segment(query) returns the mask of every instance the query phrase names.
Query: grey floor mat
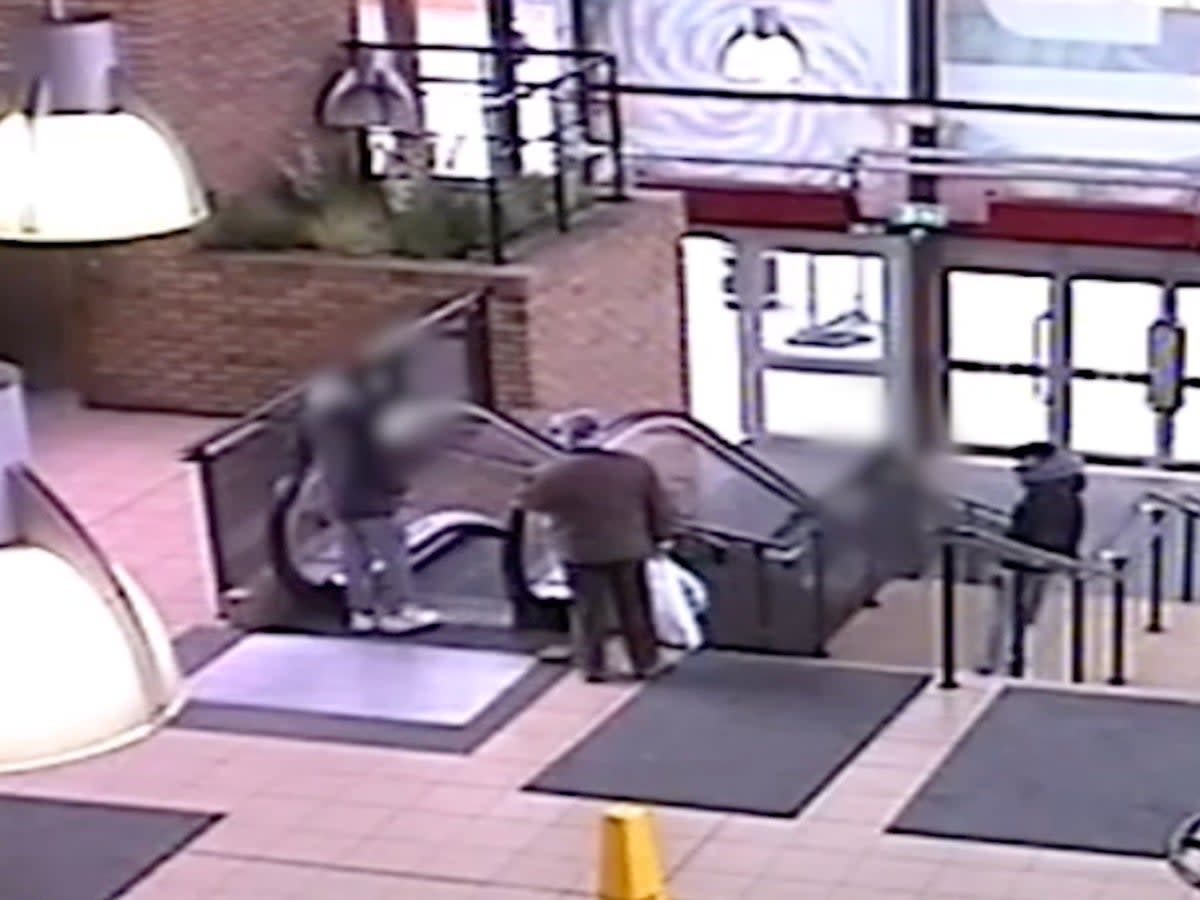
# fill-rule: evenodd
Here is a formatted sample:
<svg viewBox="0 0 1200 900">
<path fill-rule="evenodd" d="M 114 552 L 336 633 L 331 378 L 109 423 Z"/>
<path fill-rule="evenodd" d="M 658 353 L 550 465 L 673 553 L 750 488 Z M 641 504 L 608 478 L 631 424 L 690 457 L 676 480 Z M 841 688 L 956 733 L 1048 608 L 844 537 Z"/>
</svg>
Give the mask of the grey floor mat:
<svg viewBox="0 0 1200 900">
<path fill-rule="evenodd" d="M 783 817 L 795 815 L 926 684 L 926 677 L 811 664 L 801 661 L 705 651 L 684 661 L 675 671 L 649 686 L 530 783 L 528 790 L 694 807 L 713 810 Z"/>
<path fill-rule="evenodd" d="M 893 832 L 1161 858 L 1169 832 L 1184 818 L 1200 809 L 1200 706 L 1176 702 L 1012 688 L 1000 696 L 890 828 Z"/>
<path fill-rule="evenodd" d="M 216 821 L 220 816 L 168 810 L 157 810 L 29 798 L 0 796 L 0 895 L 6 900 L 107 900 L 118 897 L 159 864 L 176 853 Z"/>
</svg>

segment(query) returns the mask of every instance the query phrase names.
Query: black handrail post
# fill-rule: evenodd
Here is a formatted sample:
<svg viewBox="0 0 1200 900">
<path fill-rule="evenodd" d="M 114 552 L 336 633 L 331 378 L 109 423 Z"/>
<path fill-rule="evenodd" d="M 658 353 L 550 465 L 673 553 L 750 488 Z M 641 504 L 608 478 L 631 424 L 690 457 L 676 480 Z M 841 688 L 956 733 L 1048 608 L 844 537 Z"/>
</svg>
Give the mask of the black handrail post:
<svg viewBox="0 0 1200 900">
<path fill-rule="evenodd" d="M 623 142 L 623 125 L 621 118 L 617 62 L 615 56 L 609 56 L 606 65 L 606 84 L 610 147 L 613 168 L 612 201 L 622 201 L 628 199 Z"/>
<path fill-rule="evenodd" d="M 560 106 L 560 98 L 556 89 L 550 91 L 549 97 L 552 122 L 552 135 L 554 164 L 553 181 L 553 197 L 556 227 L 560 233 L 567 233 L 570 227 L 568 209 L 568 202 L 565 178 L 565 161 L 562 113 Z"/>
<path fill-rule="evenodd" d="M 814 615 L 818 641 L 813 655 L 818 658 L 828 658 L 829 654 L 826 643 L 827 637 L 827 622 L 824 541 L 821 527 L 819 525 L 813 528 L 811 539 L 811 554 L 813 571 Z"/>
<path fill-rule="evenodd" d="M 1072 578 L 1070 605 L 1070 623 L 1071 630 L 1070 639 L 1071 649 L 1070 676 L 1073 683 L 1084 683 L 1086 675 L 1086 583 L 1081 577 Z"/>
<path fill-rule="evenodd" d="M 1116 686 L 1126 685 L 1125 661 L 1125 629 L 1126 607 L 1127 570 L 1128 558 L 1118 556 L 1111 559 L 1112 575 L 1112 599 L 1111 648 L 1112 652 L 1110 684 Z"/>
<path fill-rule="evenodd" d="M 959 687 L 957 678 L 956 643 L 956 555 L 955 548 L 949 540 L 943 540 L 941 551 L 941 622 L 942 626 L 941 643 L 942 670 L 939 688 L 945 690 L 952 690 Z"/>
<path fill-rule="evenodd" d="M 1184 527 L 1182 557 L 1181 599 L 1183 603 L 1194 603 L 1194 560 L 1196 540 L 1196 515 L 1188 510 L 1184 515 Z"/>
<path fill-rule="evenodd" d="M 1009 611 L 1010 619 L 1009 675 L 1013 678 L 1024 678 L 1026 670 L 1025 636 L 1026 632 L 1026 601 L 1037 588 L 1032 582 L 1036 576 L 1032 573 L 1018 570 L 1012 573 L 1009 579 L 1010 599 Z"/>
<path fill-rule="evenodd" d="M 1165 630 L 1163 622 L 1163 596 L 1164 540 L 1163 525 L 1165 517 L 1165 509 L 1155 506 L 1149 512 L 1152 529 L 1150 548 L 1150 609 L 1148 629 L 1149 633 L 1161 633 Z"/>
<path fill-rule="evenodd" d="M 494 172 L 490 172 L 485 180 L 488 211 L 488 221 L 487 226 L 490 256 L 493 264 L 500 265 L 505 264 L 504 241 L 504 230 L 503 213 L 498 180 Z"/>
</svg>

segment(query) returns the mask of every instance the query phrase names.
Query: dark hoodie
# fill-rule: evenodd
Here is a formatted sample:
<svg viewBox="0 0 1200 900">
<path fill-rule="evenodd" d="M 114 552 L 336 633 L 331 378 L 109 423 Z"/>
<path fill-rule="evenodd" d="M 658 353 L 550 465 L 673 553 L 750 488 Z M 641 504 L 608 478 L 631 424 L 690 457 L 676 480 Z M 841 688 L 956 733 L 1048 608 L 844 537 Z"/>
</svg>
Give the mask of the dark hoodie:
<svg viewBox="0 0 1200 900">
<path fill-rule="evenodd" d="M 1014 509 L 1008 536 L 1013 539 L 1045 550 L 1073 557 L 1077 557 L 1084 528 L 1084 509 L 1081 495 L 1087 484 L 1082 462 L 1074 453 L 1056 448 L 1053 453 L 1029 467 L 1017 470 L 1026 491 Z"/>
</svg>

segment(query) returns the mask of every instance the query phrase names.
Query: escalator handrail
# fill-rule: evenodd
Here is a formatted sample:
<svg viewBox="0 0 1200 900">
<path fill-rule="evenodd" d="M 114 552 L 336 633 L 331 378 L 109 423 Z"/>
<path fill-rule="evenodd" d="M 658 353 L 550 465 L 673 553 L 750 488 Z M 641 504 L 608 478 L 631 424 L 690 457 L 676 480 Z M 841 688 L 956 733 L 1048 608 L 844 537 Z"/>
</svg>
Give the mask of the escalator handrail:
<svg viewBox="0 0 1200 900">
<path fill-rule="evenodd" d="M 784 553 L 793 553 L 799 548 L 811 542 L 817 526 L 810 522 L 797 536 L 797 540 L 789 542 L 780 541 L 774 538 L 766 538 L 722 526 L 689 519 L 680 520 L 678 531 L 685 536 L 695 536 L 702 540 L 709 538 L 722 543 L 731 545 L 736 544 L 748 545 L 756 549 L 769 550 Z"/>
<path fill-rule="evenodd" d="M 623 415 L 605 426 L 604 446 L 614 447 L 623 441 L 656 427 L 669 427 L 692 438 L 764 488 L 786 500 L 806 513 L 814 515 L 821 509 L 813 498 L 776 469 L 723 438 L 714 430 L 687 414 L 668 410 L 650 410 Z"/>
<path fill-rule="evenodd" d="M 450 410 L 460 414 L 477 418 L 494 427 L 503 433 L 520 441 L 529 447 L 545 454 L 548 461 L 565 455 L 564 449 L 547 436 L 541 433 L 512 416 L 486 407 L 463 401 L 452 403 Z"/>
</svg>

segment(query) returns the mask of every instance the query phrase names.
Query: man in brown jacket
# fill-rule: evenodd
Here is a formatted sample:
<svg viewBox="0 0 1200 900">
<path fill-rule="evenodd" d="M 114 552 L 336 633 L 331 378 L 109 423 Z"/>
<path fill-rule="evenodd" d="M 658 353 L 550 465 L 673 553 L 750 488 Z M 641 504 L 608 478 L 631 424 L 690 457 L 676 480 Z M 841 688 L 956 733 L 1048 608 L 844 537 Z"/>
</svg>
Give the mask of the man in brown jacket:
<svg viewBox="0 0 1200 900">
<path fill-rule="evenodd" d="M 636 455 L 598 448 L 592 442 L 599 430 L 598 418 L 589 413 L 575 413 L 560 420 L 557 427 L 570 454 L 540 471 L 525 490 L 521 504 L 528 510 L 548 517 L 573 597 L 573 625 L 578 663 L 588 681 L 603 681 L 607 676 L 605 641 L 610 609 L 614 609 L 637 679 L 647 679 L 661 671 L 644 563 L 672 536 L 672 512 L 654 467 Z"/>
</svg>

